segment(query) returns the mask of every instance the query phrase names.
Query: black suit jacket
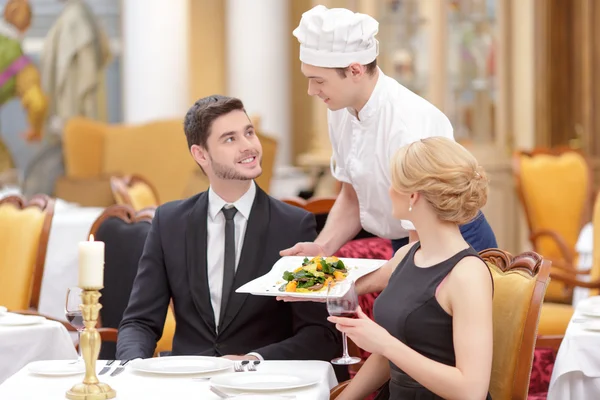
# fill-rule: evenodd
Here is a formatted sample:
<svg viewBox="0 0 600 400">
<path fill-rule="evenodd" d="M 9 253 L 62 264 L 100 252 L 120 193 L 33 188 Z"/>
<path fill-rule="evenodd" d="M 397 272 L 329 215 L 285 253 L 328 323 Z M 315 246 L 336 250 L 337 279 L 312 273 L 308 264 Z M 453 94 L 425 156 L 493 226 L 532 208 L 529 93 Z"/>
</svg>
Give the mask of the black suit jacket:
<svg viewBox="0 0 600 400">
<path fill-rule="evenodd" d="M 158 207 L 146 241 L 128 305 L 119 328 L 117 350 L 117 359 L 149 358 L 153 355 L 157 341 L 161 337 L 169 302 L 173 298 L 176 327 L 172 351 L 172 355 L 199 355 L 216 356 L 257 352 L 266 359 L 311 359 L 328 361 L 341 353 L 341 339 L 335 327 L 325 319 L 328 315 L 324 304 L 308 302 L 287 303 L 278 301 L 274 298 L 232 292 L 217 334 L 210 297 L 207 275 L 207 222 L 208 192 L 204 192 L 185 200 L 171 202 Z M 279 257 L 279 251 L 298 242 L 314 240 L 316 223 L 313 214 L 271 198 L 258 187 L 248 221 L 242 250 L 234 282 L 234 290 L 246 283 L 268 272 Z"/>
</svg>

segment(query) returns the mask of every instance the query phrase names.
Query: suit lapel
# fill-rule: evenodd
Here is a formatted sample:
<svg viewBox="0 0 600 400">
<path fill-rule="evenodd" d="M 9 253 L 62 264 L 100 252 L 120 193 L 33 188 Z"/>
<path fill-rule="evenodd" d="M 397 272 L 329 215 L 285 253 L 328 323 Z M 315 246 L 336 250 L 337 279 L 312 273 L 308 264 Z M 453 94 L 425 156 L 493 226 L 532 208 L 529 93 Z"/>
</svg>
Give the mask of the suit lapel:
<svg viewBox="0 0 600 400">
<path fill-rule="evenodd" d="M 187 220 L 186 235 L 186 257 L 190 288 L 193 301 L 202 319 L 211 332 L 215 333 L 215 329 L 214 314 L 210 298 L 210 294 L 207 273 L 207 222 L 208 200 L 208 190 L 200 195 Z"/>
<path fill-rule="evenodd" d="M 219 333 L 223 332 L 233 320 L 240 310 L 249 294 L 243 293 L 236 293 L 235 290 L 246 283 L 258 277 L 258 273 L 264 252 L 264 246 L 259 245 L 265 242 L 270 220 L 269 197 L 256 185 L 257 191 L 247 224 L 245 234 L 243 245 L 234 281 L 234 286 L 224 317 L 219 325 Z"/>
</svg>

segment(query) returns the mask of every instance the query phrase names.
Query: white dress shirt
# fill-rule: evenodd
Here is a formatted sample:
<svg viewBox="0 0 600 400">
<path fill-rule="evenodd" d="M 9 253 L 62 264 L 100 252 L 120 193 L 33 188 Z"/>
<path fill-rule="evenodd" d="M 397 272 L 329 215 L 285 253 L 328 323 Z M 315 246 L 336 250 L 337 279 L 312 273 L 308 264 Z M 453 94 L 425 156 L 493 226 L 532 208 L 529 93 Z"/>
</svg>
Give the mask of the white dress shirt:
<svg viewBox="0 0 600 400">
<path fill-rule="evenodd" d="M 235 250 L 236 258 L 235 269 L 237 269 L 244 241 L 247 224 L 256 193 L 256 186 L 253 180 L 247 192 L 243 195 L 234 203 L 228 203 L 209 188 L 208 200 L 207 237 L 207 273 L 211 302 L 213 309 L 215 320 L 215 326 L 218 330 L 221 307 L 222 291 L 224 268 L 225 222 L 225 218 L 222 212 L 223 207 L 227 205 L 232 205 L 238 210 L 234 216 L 235 234 Z M 259 353 L 252 352 L 247 355 L 256 356 L 259 360 L 264 361 L 263 357 Z"/>
<path fill-rule="evenodd" d="M 225 220 L 222 208 L 229 204 L 233 205 L 237 210 L 234 217 L 235 231 L 235 236 L 236 272 L 239 263 L 239 259 L 244 240 L 247 223 L 255 197 L 256 191 L 255 183 L 252 181 L 249 190 L 234 203 L 228 203 L 209 188 L 208 199 L 207 238 L 207 274 L 211 301 L 215 318 L 215 326 L 218 327 L 221 308 L 222 291 L 224 268 Z"/>
<path fill-rule="evenodd" d="M 379 69 L 378 81 L 370 98 L 357 117 L 353 109 L 328 110 L 329 134 L 333 150 L 331 165 L 332 174 L 337 180 L 351 184 L 357 193 L 361 225 L 367 231 L 382 238 L 399 239 L 408 236 L 408 229 L 414 230 L 412 223 L 395 219 L 392 215 L 392 208 L 389 190 L 391 183 L 391 161 L 396 151 L 405 145 L 424 138 L 435 136 L 453 137 L 453 129 L 447 117 L 433 105 L 386 75 Z"/>
</svg>

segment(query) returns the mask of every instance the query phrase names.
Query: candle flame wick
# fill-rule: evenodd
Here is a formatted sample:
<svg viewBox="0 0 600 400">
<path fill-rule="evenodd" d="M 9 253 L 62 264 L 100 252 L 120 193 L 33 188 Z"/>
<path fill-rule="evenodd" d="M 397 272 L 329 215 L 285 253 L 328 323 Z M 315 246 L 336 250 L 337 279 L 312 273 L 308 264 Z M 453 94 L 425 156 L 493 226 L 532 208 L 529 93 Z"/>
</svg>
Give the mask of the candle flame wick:
<svg viewBox="0 0 600 400">
<path fill-rule="evenodd" d="M 93 242 L 94 240 L 94 235 L 92 234 L 90 234 L 89 238 L 90 239 L 88 240 Z"/>
</svg>

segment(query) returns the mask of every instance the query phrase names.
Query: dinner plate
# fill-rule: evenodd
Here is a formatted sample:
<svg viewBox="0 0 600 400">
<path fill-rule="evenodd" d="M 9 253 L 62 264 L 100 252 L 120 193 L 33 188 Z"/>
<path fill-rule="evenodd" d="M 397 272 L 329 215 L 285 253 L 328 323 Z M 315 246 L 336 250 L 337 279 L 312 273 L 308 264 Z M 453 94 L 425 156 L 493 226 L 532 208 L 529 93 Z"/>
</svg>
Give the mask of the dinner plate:
<svg viewBox="0 0 600 400">
<path fill-rule="evenodd" d="M 232 373 L 215 376 L 210 379 L 210 384 L 219 388 L 230 389 L 244 391 L 272 391 L 293 389 L 307 387 L 318 383 L 319 379 L 315 377 L 311 377 L 300 374 L 281 374 L 271 373 L 250 372 L 246 373 Z"/>
<path fill-rule="evenodd" d="M 582 306 L 584 307 L 579 307 L 577 311 L 586 316 L 591 317 L 600 317 L 600 306 Z"/>
<path fill-rule="evenodd" d="M 43 361 L 38 361 L 32 362 L 27 366 L 30 373 L 38 375 L 55 376 L 64 376 L 85 373 L 85 364 L 82 362 L 78 362 L 75 360 L 45 360 Z"/>
<path fill-rule="evenodd" d="M 289 400 L 293 397 L 289 396 L 283 396 L 275 394 L 272 394 L 266 395 L 264 393 L 260 394 L 247 394 L 237 395 L 233 396 L 233 399 L 238 400 Z"/>
<path fill-rule="evenodd" d="M 591 307 L 600 308 L 600 296 L 593 296 L 581 300 L 578 304 L 579 307 L 584 307 L 586 308 Z"/>
<path fill-rule="evenodd" d="M 15 326 L 32 325 L 41 323 L 47 320 L 42 316 L 28 315 L 24 315 L 12 313 L 5 313 L 0 319 L 0 325 L 9 326 Z"/>
<path fill-rule="evenodd" d="M 327 298 L 327 290 L 312 292 L 290 292 L 280 291 L 280 287 L 287 282 L 282 278 L 285 271 L 293 271 L 301 266 L 305 257 L 303 256 L 289 256 L 280 258 L 268 273 L 247 283 L 236 290 L 237 293 L 249 293 L 254 295 L 290 297 L 319 299 L 323 300 Z M 370 273 L 378 269 L 388 261 L 386 260 L 347 258 L 339 258 L 344 264 L 348 272 L 346 279 L 356 281 L 361 277 Z M 342 297 L 345 293 L 340 289 L 340 286 L 333 286 L 331 295 L 334 297 Z"/>
<path fill-rule="evenodd" d="M 222 371 L 229 369 L 233 366 L 233 361 L 223 358 L 199 356 L 170 356 L 168 357 L 161 357 L 135 360 L 130 363 L 130 369 L 140 372 L 159 374 L 179 375 L 192 374 L 198 374 Z"/>
<path fill-rule="evenodd" d="M 586 321 L 582 326 L 582 328 L 586 330 L 600 332 L 600 320 L 589 320 L 591 321 Z"/>
</svg>

